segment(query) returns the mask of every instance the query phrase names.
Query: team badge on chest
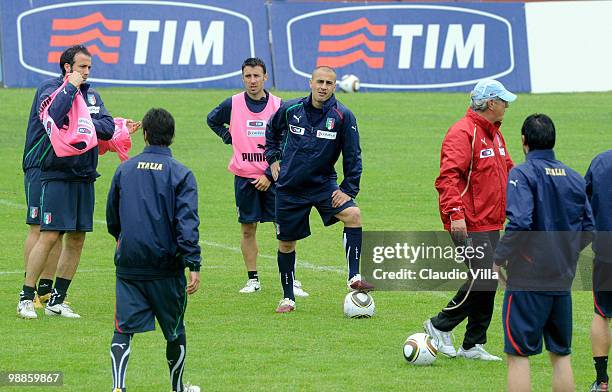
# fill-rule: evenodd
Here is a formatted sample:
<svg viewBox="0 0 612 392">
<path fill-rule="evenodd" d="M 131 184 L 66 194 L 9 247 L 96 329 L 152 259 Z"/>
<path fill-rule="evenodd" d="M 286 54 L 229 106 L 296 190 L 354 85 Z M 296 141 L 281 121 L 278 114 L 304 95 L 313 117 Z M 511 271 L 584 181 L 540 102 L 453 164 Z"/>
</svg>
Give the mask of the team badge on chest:
<svg viewBox="0 0 612 392">
<path fill-rule="evenodd" d="M 87 99 L 91 106 L 96 104 L 96 98 L 94 94 L 92 93 L 88 93 L 87 95 Z"/>
<path fill-rule="evenodd" d="M 326 127 L 328 130 L 332 130 L 334 128 L 334 124 L 335 124 L 334 118 L 327 118 L 326 123 Z"/>
</svg>

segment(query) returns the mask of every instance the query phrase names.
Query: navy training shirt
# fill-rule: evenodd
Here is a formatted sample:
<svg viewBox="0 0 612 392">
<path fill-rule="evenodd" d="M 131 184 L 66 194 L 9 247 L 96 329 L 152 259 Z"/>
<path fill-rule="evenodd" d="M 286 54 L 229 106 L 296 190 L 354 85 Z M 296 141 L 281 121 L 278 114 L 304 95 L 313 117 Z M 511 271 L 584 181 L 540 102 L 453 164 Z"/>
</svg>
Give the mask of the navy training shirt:
<svg viewBox="0 0 612 392">
<path fill-rule="evenodd" d="M 596 256 L 596 261 L 604 261 L 612 264 L 612 149 L 600 154 L 594 158 L 589 167 L 585 176 L 587 193 L 590 199 L 593 211 L 597 233 L 592 245 Z"/>
<path fill-rule="evenodd" d="M 201 253 L 199 242 L 199 226 L 197 186 L 195 178 L 191 171 L 173 158 L 169 148 L 160 146 L 147 146 L 142 153 L 121 164 L 114 175 L 108 196 L 106 215 L 108 231 L 117 241 L 115 260 L 117 276 L 127 279 L 155 279 L 182 274 L 186 265 L 192 271 L 200 271 Z"/>
<path fill-rule="evenodd" d="M 509 174 L 507 190 L 507 200 L 506 213 L 508 221 L 505 232 L 496 249 L 494 260 L 499 265 L 508 259 L 508 288 L 520 289 L 562 291 L 570 289 L 573 280 L 580 251 L 590 242 L 594 228 L 592 210 L 586 194 L 586 184 L 582 176 L 556 159 L 553 150 L 536 150 L 528 152 L 525 162 L 513 168 Z"/>
</svg>

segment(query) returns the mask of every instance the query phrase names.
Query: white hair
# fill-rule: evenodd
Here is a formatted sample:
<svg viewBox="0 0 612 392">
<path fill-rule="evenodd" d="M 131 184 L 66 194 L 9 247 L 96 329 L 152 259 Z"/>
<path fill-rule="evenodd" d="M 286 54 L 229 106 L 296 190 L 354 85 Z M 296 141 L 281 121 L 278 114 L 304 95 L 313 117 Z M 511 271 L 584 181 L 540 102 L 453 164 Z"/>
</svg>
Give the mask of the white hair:
<svg viewBox="0 0 612 392">
<path fill-rule="evenodd" d="M 489 100 L 496 99 L 496 98 L 476 99 L 472 98 L 470 104 L 470 108 L 475 111 L 484 111 L 487 109 L 488 105 L 487 104 Z"/>
</svg>

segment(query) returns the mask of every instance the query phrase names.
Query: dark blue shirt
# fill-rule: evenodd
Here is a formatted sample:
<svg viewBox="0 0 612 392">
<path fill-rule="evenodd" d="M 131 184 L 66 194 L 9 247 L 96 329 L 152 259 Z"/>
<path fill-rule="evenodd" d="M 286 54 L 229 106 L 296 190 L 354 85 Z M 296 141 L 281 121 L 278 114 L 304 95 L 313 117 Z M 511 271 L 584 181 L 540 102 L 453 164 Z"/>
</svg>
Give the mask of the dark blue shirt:
<svg viewBox="0 0 612 392">
<path fill-rule="evenodd" d="M 494 258 L 497 265 L 508 259 L 508 287 L 516 289 L 549 290 L 569 290 L 574 277 L 580 251 L 591 241 L 593 228 L 593 217 L 591 207 L 586 194 L 586 184 L 582 176 L 556 159 L 552 150 L 536 150 L 528 152 L 524 163 L 511 169 L 508 180 L 506 213 L 508 221 L 504 235 L 497 246 Z"/>
<path fill-rule="evenodd" d="M 232 101 L 232 97 L 225 100 L 208 114 L 207 121 L 208 126 L 222 139 L 225 144 L 232 144 L 232 141 L 228 126 L 231 119 Z M 244 92 L 246 104 L 249 110 L 254 113 L 259 113 L 265 109 L 269 98 L 269 92 L 264 90 L 265 92 L 265 96 L 259 100 L 254 100 L 245 92 Z"/>
<path fill-rule="evenodd" d="M 199 271 L 201 260 L 199 241 L 199 231 L 198 200 L 196 180 L 191 171 L 173 158 L 169 148 L 160 146 L 147 146 L 142 153 L 121 164 L 114 175 L 108 196 L 106 215 L 108 231 L 117 241 L 115 260 L 117 276 L 128 279 L 154 279 L 182 274 L 186 265 L 192 271 Z"/>
<path fill-rule="evenodd" d="M 309 96 L 284 102 L 268 124 L 266 131 L 266 145 L 265 155 L 269 165 L 280 160 L 280 173 L 276 187 L 292 192 L 316 192 L 327 188 L 336 183 L 337 177 L 334 166 L 342 152 L 344 178 L 339 188 L 349 196 L 356 197 L 359 191 L 360 179 L 362 171 L 361 151 L 359 143 L 359 135 L 355 118 L 352 112 L 338 101 L 334 95 L 325 102 L 322 109 L 317 109 L 312 106 L 311 95 Z"/>
<path fill-rule="evenodd" d="M 585 176 L 587 193 L 590 199 L 593 211 L 597 233 L 592 246 L 596 256 L 596 261 L 604 261 L 612 264 L 612 149 L 600 154 L 594 158 L 589 167 Z"/>
</svg>

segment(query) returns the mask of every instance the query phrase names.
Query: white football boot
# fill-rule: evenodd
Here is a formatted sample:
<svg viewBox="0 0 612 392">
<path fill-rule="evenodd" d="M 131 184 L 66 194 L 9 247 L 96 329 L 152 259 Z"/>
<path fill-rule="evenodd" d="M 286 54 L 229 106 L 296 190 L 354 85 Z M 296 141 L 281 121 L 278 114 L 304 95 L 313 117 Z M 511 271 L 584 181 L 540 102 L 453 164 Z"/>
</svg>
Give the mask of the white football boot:
<svg viewBox="0 0 612 392">
<path fill-rule="evenodd" d="M 73 311 L 69 305 L 64 302 L 62 303 L 56 304 L 52 306 L 49 305 L 49 302 L 45 308 L 45 314 L 48 316 L 58 316 L 68 318 L 80 318 L 81 316 Z"/>
<path fill-rule="evenodd" d="M 17 313 L 21 318 L 26 319 L 36 319 L 37 315 L 35 311 L 34 304 L 32 300 L 20 300 L 17 307 Z"/>
<path fill-rule="evenodd" d="M 426 333 L 431 336 L 437 346 L 439 352 L 448 357 L 453 358 L 457 356 L 457 352 L 453 345 L 450 331 L 448 332 L 441 331 L 435 328 L 431 322 L 431 319 L 429 319 L 424 322 L 423 326 Z"/>
<path fill-rule="evenodd" d="M 499 361 L 503 360 L 499 357 L 491 354 L 487 352 L 482 344 L 476 344 L 475 346 L 465 351 L 461 346 L 457 354 L 457 357 L 487 361 Z"/>
<path fill-rule="evenodd" d="M 245 287 L 239 290 L 239 293 L 253 293 L 258 291 L 261 289 L 261 285 L 258 279 L 248 279 L 246 283 Z"/>
<path fill-rule="evenodd" d="M 299 280 L 294 280 L 293 285 L 293 287 L 294 295 L 298 297 L 308 297 L 309 295 L 309 293 L 308 293 L 302 289 L 302 285 L 300 281 Z"/>
</svg>

